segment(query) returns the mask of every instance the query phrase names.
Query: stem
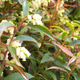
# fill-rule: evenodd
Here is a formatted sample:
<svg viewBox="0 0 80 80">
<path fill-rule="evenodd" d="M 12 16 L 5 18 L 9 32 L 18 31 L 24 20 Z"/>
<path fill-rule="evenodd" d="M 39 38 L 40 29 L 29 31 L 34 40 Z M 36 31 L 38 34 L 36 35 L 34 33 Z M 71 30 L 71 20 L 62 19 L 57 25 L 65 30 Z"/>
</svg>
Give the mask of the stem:
<svg viewBox="0 0 80 80">
<path fill-rule="evenodd" d="M 42 48 L 45 40 L 47 36 L 45 34 L 43 41 L 42 39 L 42 43 L 39 49 L 40 52 Z"/>
<path fill-rule="evenodd" d="M 53 22 L 54 24 L 54 20 L 53 20 L 56 14 L 57 9 L 57 5 L 59 1 L 59 0 L 56 2 L 56 6 L 52 17 L 51 20 L 49 27 L 50 30 L 52 23 L 54 26 Z"/>
<path fill-rule="evenodd" d="M 54 25 L 53 22 L 54 24 L 54 20 L 53 20 L 56 14 L 57 9 L 57 5 L 59 1 L 59 0 L 56 2 L 56 5 L 55 10 L 52 17 L 51 22 L 48 28 L 49 29 L 50 29 L 52 24 Z M 42 41 L 41 48 L 40 46 L 39 50 L 40 52 L 42 48 L 45 40 L 46 40 L 47 36 L 45 35 L 44 39 Z"/>
<path fill-rule="evenodd" d="M 13 35 L 13 36 L 9 44 L 10 46 L 12 42 L 14 37 L 16 34 L 16 33 L 20 28 L 23 23 L 23 21 L 17 28 L 17 29 Z"/>
<path fill-rule="evenodd" d="M 67 80 L 69 80 L 69 78 L 76 65 L 76 60 L 75 63 L 72 68 L 68 75 Z"/>
</svg>

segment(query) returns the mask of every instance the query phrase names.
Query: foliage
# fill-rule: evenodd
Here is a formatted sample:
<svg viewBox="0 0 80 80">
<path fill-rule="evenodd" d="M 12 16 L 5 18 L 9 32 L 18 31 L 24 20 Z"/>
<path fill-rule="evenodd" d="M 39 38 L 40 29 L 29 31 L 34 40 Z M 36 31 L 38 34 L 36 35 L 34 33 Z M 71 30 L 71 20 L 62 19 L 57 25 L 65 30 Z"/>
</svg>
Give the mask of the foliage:
<svg viewBox="0 0 80 80">
<path fill-rule="evenodd" d="M 0 7 L 0 80 L 14 80 L 12 79 L 19 80 L 79 80 L 80 76 L 79 77 L 80 69 L 80 35 L 79 37 L 80 33 L 80 1 L 78 0 L 1 0 Z"/>
</svg>

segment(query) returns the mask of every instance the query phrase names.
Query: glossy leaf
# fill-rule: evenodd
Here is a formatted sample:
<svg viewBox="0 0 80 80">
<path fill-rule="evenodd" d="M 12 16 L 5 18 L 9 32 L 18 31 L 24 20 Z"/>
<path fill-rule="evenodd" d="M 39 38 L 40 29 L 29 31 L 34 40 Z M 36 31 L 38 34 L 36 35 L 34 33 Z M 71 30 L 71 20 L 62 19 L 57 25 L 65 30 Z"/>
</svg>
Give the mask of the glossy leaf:
<svg viewBox="0 0 80 80">
<path fill-rule="evenodd" d="M 17 71 L 16 73 L 13 73 L 10 75 L 6 77 L 3 80 L 26 80 Z M 31 74 L 28 73 L 25 73 L 28 78 L 29 79 L 33 78 L 34 76 L 31 75 Z M 14 76 L 15 76 L 15 77 Z M 14 78 L 13 77 L 14 77 Z"/>
<path fill-rule="evenodd" d="M 29 5 L 27 1 L 28 0 L 24 0 L 23 5 L 23 13 L 24 17 L 26 17 L 28 13 L 29 9 Z"/>
<path fill-rule="evenodd" d="M 62 39 L 64 39 L 68 36 L 68 32 L 67 31 L 63 31 L 65 32 L 62 32 Z"/>
<path fill-rule="evenodd" d="M 76 10 L 73 15 L 74 15 L 74 18 L 79 18 L 80 14 L 80 5 Z"/>
<path fill-rule="evenodd" d="M 33 38 L 29 36 L 25 35 L 20 35 L 16 37 L 16 40 L 27 41 L 37 43 L 37 41 Z"/>
<path fill-rule="evenodd" d="M 8 60 L 7 64 L 8 64 L 18 71 L 23 77 L 25 80 L 29 80 L 26 75 L 24 71 L 15 63 L 12 61 L 9 62 Z"/>
<path fill-rule="evenodd" d="M 41 63 L 52 61 L 54 61 L 53 57 L 51 57 L 49 53 L 48 53 L 44 55 L 41 61 Z"/>
<path fill-rule="evenodd" d="M 53 62 L 56 66 L 63 68 L 63 69 L 71 71 L 70 67 L 69 66 L 68 67 L 66 62 L 63 58 L 59 56 L 57 57 L 56 58 Z"/>
<path fill-rule="evenodd" d="M 77 73 L 72 74 L 75 80 L 80 80 L 80 74 L 76 72 Z"/>
<path fill-rule="evenodd" d="M 28 26 L 27 24 L 27 26 L 40 32 L 42 32 L 48 36 L 53 40 L 54 40 L 54 39 L 51 33 L 48 29 L 48 28 L 44 26 L 36 25 L 29 24 Z"/>
<path fill-rule="evenodd" d="M 80 40 L 75 40 L 71 42 L 70 45 L 73 45 L 80 44 Z"/>
<path fill-rule="evenodd" d="M 57 26 L 50 26 L 56 28 L 63 32 L 64 31 L 61 27 Z"/>
<path fill-rule="evenodd" d="M 72 57 L 69 61 L 67 65 L 68 66 L 76 60 L 76 57 Z"/>
<path fill-rule="evenodd" d="M 55 74 L 53 72 L 49 71 L 45 71 L 45 73 L 50 75 L 53 79 L 53 80 L 57 80 L 57 78 Z"/>
<path fill-rule="evenodd" d="M 62 48 L 62 51 L 66 53 L 68 56 L 73 57 L 74 55 L 66 48 L 61 45 L 58 44 L 54 41 L 52 41 L 52 43 L 59 47 L 61 50 Z"/>
<path fill-rule="evenodd" d="M 21 67 L 24 68 L 17 57 L 16 53 L 16 49 L 14 47 L 8 46 L 8 48 L 10 52 L 16 63 L 17 64 Z"/>
<path fill-rule="evenodd" d="M 26 33 L 28 29 L 27 27 L 23 27 L 20 31 L 19 33 L 22 34 Z"/>
<path fill-rule="evenodd" d="M 67 73 L 69 73 L 67 71 L 62 68 L 55 66 L 53 66 L 46 69 L 47 70 L 54 69 L 58 69 L 63 71 Z"/>
<path fill-rule="evenodd" d="M 9 27 L 14 27 L 15 25 L 9 22 L 2 22 L 0 25 L 0 36 L 1 36 L 4 30 Z"/>
</svg>

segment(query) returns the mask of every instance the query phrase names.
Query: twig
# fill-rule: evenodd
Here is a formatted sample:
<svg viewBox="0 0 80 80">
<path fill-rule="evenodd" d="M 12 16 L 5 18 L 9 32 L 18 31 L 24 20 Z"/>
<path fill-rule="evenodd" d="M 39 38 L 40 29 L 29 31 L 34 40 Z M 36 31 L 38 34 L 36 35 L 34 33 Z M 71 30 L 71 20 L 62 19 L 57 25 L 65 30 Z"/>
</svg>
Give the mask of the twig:
<svg viewBox="0 0 80 80">
<path fill-rule="evenodd" d="M 67 80 L 69 80 L 69 78 L 76 65 L 76 60 L 75 63 L 72 68 L 68 75 Z"/>
</svg>

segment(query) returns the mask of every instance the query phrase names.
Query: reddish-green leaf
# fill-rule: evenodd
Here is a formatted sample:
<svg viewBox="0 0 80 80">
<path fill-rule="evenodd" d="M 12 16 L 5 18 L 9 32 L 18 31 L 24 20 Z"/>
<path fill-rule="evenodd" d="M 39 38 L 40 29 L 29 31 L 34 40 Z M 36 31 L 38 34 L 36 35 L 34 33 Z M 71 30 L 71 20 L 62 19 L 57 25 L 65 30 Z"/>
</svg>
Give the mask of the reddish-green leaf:
<svg viewBox="0 0 80 80">
<path fill-rule="evenodd" d="M 79 69 L 80 67 L 80 57 L 79 58 L 78 57 L 76 61 L 76 65 Z"/>
<path fill-rule="evenodd" d="M 69 73 L 67 71 L 62 68 L 55 66 L 53 66 L 48 68 L 45 70 L 55 69 L 59 69 L 67 73 Z"/>
<path fill-rule="evenodd" d="M 15 63 L 11 61 L 10 62 L 6 62 L 15 69 L 22 75 L 25 80 L 29 80 L 26 75 L 24 71 Z"/>
<path fill-rule="evenodd" d="M 72 57 L 69 61 L 67 66 L 68 66 L 76 60 L 76 57 Z"/>
<path fill-rule="evenodd" d="M 61 50 L 62 48 L 62 51 L 66 53 L 68 56 L 73 57 L 75 56 L 66 48 L 61 45 L 58 44 L 54 41 L 52 41 L 52 43 L 59 47 Z"/>
<path fill-rule="evenodd" d="M 0 42 L 0 47 L 6 49 L 7 48 L 6 44 L 5 44 L 2 42 Z"/>
</svg>

